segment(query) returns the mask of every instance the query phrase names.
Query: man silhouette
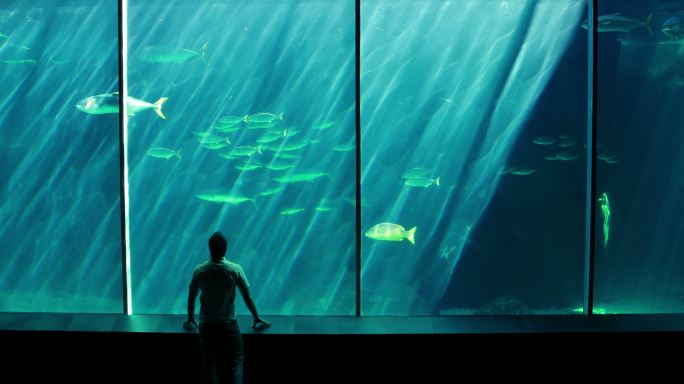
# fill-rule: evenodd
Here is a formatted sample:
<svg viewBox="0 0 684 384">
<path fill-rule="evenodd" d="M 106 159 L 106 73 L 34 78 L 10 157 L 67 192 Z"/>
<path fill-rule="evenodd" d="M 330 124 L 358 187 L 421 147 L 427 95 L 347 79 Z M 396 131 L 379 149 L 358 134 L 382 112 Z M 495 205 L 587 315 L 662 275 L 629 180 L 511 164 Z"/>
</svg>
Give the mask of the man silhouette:
<svg viewBox="0 0 684 384">
<path fill-rule="evenodd" d="M 209 240 L 210 259 L 196 267 L 193 273 L 189 288 L 188 303 L 188 318 L 184 325 L 185 330 L 191 330 L 198 326 L 194 317 L 195 299 L 200 292 L 199 334 L 205 369 L 205 382 L 212 382 L 216 375 L 220 383 L 242 383 L 242 365 L 244 358 L 242 339 L 239 327 L 236 320 L 234 301 L 237 288 L 254 318 L 253 328 L 260 329 L 272 326 L 260 317 L 250 293 L 248 281 L 240 265 L 229 261 L 224 258 L 227 248 L 227 239 L 219 232 L 215 232 Z"/>
</svg>

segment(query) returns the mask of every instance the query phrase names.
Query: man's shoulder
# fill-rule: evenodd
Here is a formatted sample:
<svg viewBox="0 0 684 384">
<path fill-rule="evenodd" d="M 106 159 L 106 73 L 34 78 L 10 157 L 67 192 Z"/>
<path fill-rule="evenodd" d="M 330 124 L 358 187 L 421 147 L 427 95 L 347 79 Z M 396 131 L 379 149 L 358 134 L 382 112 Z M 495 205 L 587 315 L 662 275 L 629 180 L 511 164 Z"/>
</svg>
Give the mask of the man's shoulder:
<svg viewBox="0 0 684 384">
<path fill-rule="evenodd" d="M 242 269 L 242 267 L 237 263 L 226 260 L 224 260 L 224 265 L 228 268 L 235 271 L 241 271 Z"/>
</svg>

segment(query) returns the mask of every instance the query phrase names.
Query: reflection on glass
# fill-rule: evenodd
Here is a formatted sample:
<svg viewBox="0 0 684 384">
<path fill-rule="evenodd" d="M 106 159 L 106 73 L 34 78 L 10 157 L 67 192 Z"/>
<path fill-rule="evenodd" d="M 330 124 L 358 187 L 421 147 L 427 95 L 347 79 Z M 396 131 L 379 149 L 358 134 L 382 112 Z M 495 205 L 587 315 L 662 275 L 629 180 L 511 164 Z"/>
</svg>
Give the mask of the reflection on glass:
<svg viewBox="0 0 684 384">
<path fill-rule="evenodd" d="M 229 240 L 227 258 L 241 264 L 249 279 L 258 308 L 263 314 L 353 315 L 355 300 L 355 178 L 354 3 L 346 1 L 254 1 L 189 3 L 180 1 L 154 2 L 128 0 L 128 91 L 140 107 L 129 120 L 129 167 L 133 308 L 136 313 L 184 313 L 191 270 L 209 257 L 207 240 L 214 231 L 221 230 Z M 238 313 L 249 313 L 238 299 Z"/>
<path fill-rule="evenodd" d="M 110 1 L 89 1 L 87 6 L 58 6 L 57 2 L 2 2 L 0 8 L 0 135 L 0 311 L 47 312 L 121 312 L 122 302 L 120 210 L 119 199 L 119 122 L 117 114 L 98 116 L 86 114 L 78 107 L 81 100 L 118 89 L 117 6 Z"/>
<path fill-rule="evenodd" d="M 674 313 L 684 311 L 684 261 L 681 242 L 684 220 L 680 212 L 684 209 L 682 167 L 684 159 L 681 149 L 684 132 L 680 129 L 684 124 L 680 103 L 684 90 L 684 46 L 680 43 L 684 34 L 684 3 L 677 1 L 664 3 L 649 1 L 622 1 L 618 2 L 599 2 L 598 54 L 598 109 L 596 247 L 596 275 L 595 304 L 608 314 L 623 313 Z"/>
<path fill-rule="evenodd" d="M 585 167 L 587 45 L 580 24 L 586 1 L 420 1 L 402 2 L 370 0 L 362 2 L 361 90 L 362 94 L 362 263 L 362 312 L 367 315 L 573 313 L 582 306 Z"/>
</svg>

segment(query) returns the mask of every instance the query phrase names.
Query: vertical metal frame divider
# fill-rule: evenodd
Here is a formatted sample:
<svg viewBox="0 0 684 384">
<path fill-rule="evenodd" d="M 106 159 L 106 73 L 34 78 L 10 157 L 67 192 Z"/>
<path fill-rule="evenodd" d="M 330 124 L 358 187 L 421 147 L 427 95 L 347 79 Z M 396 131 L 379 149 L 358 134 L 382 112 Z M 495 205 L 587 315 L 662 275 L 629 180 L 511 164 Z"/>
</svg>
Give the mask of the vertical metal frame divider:
<svg viewBox="0 0 684 384">
<path fill-rule="evenodd" d="M 130 261 L 129 215 L 128 176 L 127 145 L 127 106 L 125 101 L 127 98 L 127 0 L 118 0 L 118 52 L 119 64 L 118 68 L 119 82 L 119 144 L 120 166 L 120 198 L 121 220 L 122 260 L 123 304 L 123 313 L 127 315 L 132 315 Z"/>
<path fill-rule="evenodd" d="M 596 159 L 597 153 L 596 143 L 597 139 L 597 112 L 598 86 L 597 59 L 598 51 L 597 42 L 598 38 L 597 23 L 597 0 L 588 0 L 587 8 L 588 12 L 588 69 L 587 73 L 588 77 L 587 144 L 587 168 L 585 244 L 584 298 L 583 303 L 583 314 L 593 316 L 594 298 L 595 268 L 595 251 L 596 199 L 596 173 L 597 163 Z"/>
<path fill-rule="evenodd" d="M 356 105 L 355 114 L 356 158 L 356 230 L 355 234 L 356 238 L 356 302 L 355 317 L 361 317 L 361 220 L 361 120 L 360 77 L 360 52 L 361 48 L 360 43 L 360 32 L 361 28 L 360 21 L 360 0 L 355 0 L 355 101 Z"/>
</svg>

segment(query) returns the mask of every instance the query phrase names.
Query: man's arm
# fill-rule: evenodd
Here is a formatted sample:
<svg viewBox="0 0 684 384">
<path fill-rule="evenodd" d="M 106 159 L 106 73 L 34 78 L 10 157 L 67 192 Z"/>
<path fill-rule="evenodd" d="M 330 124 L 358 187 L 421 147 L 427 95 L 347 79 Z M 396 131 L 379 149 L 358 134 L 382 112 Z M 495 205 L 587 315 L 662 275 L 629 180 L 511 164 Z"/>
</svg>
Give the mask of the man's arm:
<svg viewBox="0 0 684 384">
<path fill-rule="evenodd" d="M 187 308 L 187 313 L 188 317 L 184 325 L 186 328 L 190 327 L 190 324 L 194 324 L 194 326 L 197 326 L 194 316 L 195 308 L 195 304 L 196 298 L 198 294 L 199 288 L 197 278 L 197 274 L 193 272 L 193 277 L 190 284 L 189 288 Z"/>
<path fill-rule="evenodd" d="M 271 323 L 264 320 L 259 316 L 256 306 L 251 296 L 250 290 L 248 285 L 244 284 L 239 284 L 238 286 L 244 301 L 252 315 L 253 315 L 254 321 L 252 328 L 266 328 L 271 326 Z M 260 323 L 261 325 L 257 327 Z"/>
</svg>

